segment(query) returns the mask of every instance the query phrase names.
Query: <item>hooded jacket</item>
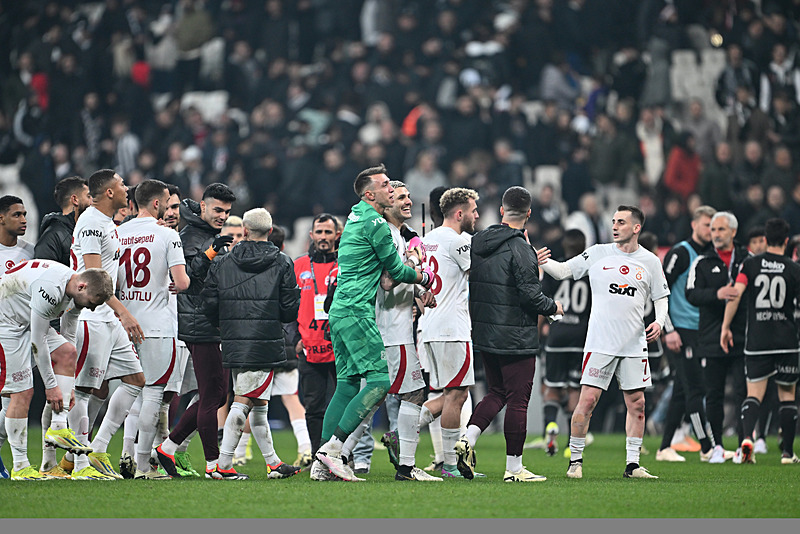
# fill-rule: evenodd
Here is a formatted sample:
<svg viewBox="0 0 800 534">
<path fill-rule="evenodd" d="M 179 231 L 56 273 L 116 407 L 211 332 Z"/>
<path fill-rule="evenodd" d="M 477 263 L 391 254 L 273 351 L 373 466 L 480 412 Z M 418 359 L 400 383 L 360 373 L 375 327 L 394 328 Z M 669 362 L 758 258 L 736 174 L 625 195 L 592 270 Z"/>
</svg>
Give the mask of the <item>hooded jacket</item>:
<svg viewBox="0 0 800 534">
<path fill-rule="evenodd" d="M 526 241 L 523 231 L 499 224 L 488 227 L 473 236 L 471 246 L 471 266 L 469 278 L 469 299 L 473 344 L 476 349 L 499 355 L 517 355 L 523 357 L 535 357 L 539 347 L 538 330 L 538 315 L 552 315 L 558 310 L 555 301 L 542 293 L 538 270 L 538 261 L 533 247 Z"/>
<path fill-rule="evenodd" d="M 180 232 L 187 273 L 191 280 L 190 288 L 177 294 L 178 308 L 178 338 L 187 343 L 219 343 L 220 339 L 216 328 L 214 328 L 203 313 L 201 293 L 211 262 L 204 253 L 211 245 L 213 239 L 219 232 L 200 217 L 200 204 L 192 199 L 184 199 L 180 206 L 181 219 L 187 224 Z"/>
<path fill-rule="evenodd" d="M 292 260 L 270 242 L 258 241 L 242 241 L 232 248 L 229 253 L 212 263 L 201 294 L 204 312 L 211 324 L 219 330 L 222 345 L 223 367 L 243 369 L 263 369 L 275 367 L 286 362 L 285 341 L 282 323 L 296 321 L 301 294 L 296 281 Z"/>
<path fill-rule="evenodd" d="M 46 215 L 42 221 L 40 231 L 40 236 L 35 246 L 34 258 L 53 260 L 72 268 L 76 267 L 70 260 L 70 254 L 73 231 L 76 223 L 74 211 L 66 215 L 59 212 L 53 212 Z"/>
</svg>

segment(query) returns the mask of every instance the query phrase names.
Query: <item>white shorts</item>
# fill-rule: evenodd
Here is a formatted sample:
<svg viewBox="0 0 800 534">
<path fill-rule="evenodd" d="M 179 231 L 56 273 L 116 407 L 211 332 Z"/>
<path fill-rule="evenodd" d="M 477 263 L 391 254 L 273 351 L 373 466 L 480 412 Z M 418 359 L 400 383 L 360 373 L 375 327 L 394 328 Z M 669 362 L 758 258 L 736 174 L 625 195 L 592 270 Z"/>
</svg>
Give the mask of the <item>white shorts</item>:
<svg viewBox="0 0 800 534">
<path fill-rule="evenodd" d="M 439 389 L 463 387 L 474 385 L 475 381 L 474 376 L 472 350 L 469 341 L 435 341 L 424 343 L 429 359 L 430 369 L 430 388 Z"/>
<path fill-rule="evenodd" d="M 151 338 L 146 338 L 142 343 L 135 346 L 145 379 L 145 384 L 149 386 L 156 385 L 162 385 L 166 386 L 177 368 L 177 354 L 175 338 L 169 337 L 155 337 Z"/>
<path fill-rule="evenodd" d="M 165 388 L 165 392 L 173 392 L 179 395 L 183 395 L 197 389 L 197 384 L 190 352 L 183 341 L 176 339 L 176 364 Z"/>
<path fill-rule="evenodd" d="M 252 399 L 269 400 L 271 396 L 274 374 L 274 370 L 255 370 L 231 369 L 231 376 L 233 383 L 233 391 L 235 396 L 243 396 Z"/>
<path fill-rule="evenodd" d="M 275 372 L 274 375 L 271 396 L 276 397 L 283 395 L 293 395 L 298 393 L 299 375 L 298 368 L 283 372 Z"/>
<path fill-rule="evenodd" d="M 56 349 L 69 342 L 51 326 L 48 330 L 46 337 L 47 342 L 50 353 L 54 352 Z"/>
<path fill-rule="evenodd" d="M 615 356 L 594 352 L 589 352 L 584 355 L 582 370 L 582 375 L 580 384 L 594 386 L 606 390 L 610 384 L 612 376 L 616 375 L 620 390 L 627 391 L 645 388 L 652 385 L 649 361 L 647 357 L 625 357 Z"/>
<path fill-rule="evenodd" d="M 121 377 L 142 372 L 142 368 L 133 346 L 120 322 L 116 320 L 108 322 L 79 320 L 78 324 L 76 348 L 78 352 L 75 387 L 99 388 L 104 380 Z"/>
<path fill-rule="evenodd" d="M 31 351 L 30 329 L 18 335 L 7 335 L 12 332 L 0 332 L 0 387 L 3 394 L 19 393 L 33 388 L 32 349 Z"/>
<path fill-rule="evenodd" d="M 420 363 L 413 342 L 405 345 L 386 346 L 385 351 L 389 372 L 389 378 L 391 385 L 389 393 L 394 394 L 410 393 L 425 387 L 425 383 L 422 374 Z"/>
<path fill-rule="evenodd" d="M 424 342 L 418 341 L 416 348 L 417 352 L 418 360 L 422 369 L 430 374 L 431 365 L 429 356 Z"/>
</svg>

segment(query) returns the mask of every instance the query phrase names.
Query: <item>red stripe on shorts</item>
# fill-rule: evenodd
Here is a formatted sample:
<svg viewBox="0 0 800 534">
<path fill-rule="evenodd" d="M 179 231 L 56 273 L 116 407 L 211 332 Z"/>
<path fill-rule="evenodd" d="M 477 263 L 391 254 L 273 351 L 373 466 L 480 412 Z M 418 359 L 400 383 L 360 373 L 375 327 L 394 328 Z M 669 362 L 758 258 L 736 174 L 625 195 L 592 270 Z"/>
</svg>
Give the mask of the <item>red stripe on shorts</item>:
<svg viewBox="0 0 800 534">
<path fill-rule="evenodd" d="M 391 394 L 398 394 L 403 382 L 407 365 L 407 358 L 405 346 L 401 344 L 400 349 L 400 363 L 397 376 L 391 386 L 389 392 Z"/>
<path fill-rule="evenodd" d="M 84 320 L 84 331 L 83 342 L 76 366 L 75 378 L 77 378 L 85 364 L 86 359 L 88 351 L 89 341 L 89 334 L 88 323 Z"/>
<path fill-rule="evenodd" d="M 591 354 L 591 352 L 587 352 L 582 365 L 582 369 L 581 376 L 582 376 L 586 366 L 588 362 L 588 360 Z"/>
<path fill-rule="evenodd" d="M 1 343 L 0 345 L 0 392 L 4 388 L 7 371 L 7 364 L 5 354 Z"/>
<path fill-rule="evenodd" d="M 258 398 L 268 387 L 273 379 L 274 371 L 270 371 L 269 375 L 265 381 L 261 386 L 254 390 L 242 396 L 250 398 Z"/>
<path fill-rule="evenodd" d="M 170 377 L 173 371 L 176 359 L 176 343 L 173 337 L 173 347 L 172 351 L 171 360 L 168 369 L 164 375 L 157 381 L 156 381 L 154 385 L 163 385 L 167 384 Z"/>
<path fill-rule="evenodd" d="M 466 356 L 465 361 L 458 373 L 454 378 L 445 388 L 449 388 L 460 387 L 462 382 L 471 366 L 470 344 L 466 341 Z"/>
</svg>

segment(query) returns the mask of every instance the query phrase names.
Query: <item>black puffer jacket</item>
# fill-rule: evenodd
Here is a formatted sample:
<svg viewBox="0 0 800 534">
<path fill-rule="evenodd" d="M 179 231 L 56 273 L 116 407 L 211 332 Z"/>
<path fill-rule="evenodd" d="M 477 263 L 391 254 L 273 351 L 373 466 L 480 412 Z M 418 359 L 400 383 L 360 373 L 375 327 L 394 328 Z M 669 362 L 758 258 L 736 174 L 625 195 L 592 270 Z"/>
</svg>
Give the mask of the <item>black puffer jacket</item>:
<svg viewBox="0 0 800 534">
<path fill-rule="evenodd" d="M 495 354 L 534 357 L 539 347 L 537 322 L 539 314 L 546 315 L 554 314 L 557 309 L 555 301 L 542 293 L 538 272 L 538 262 L 534 248 L 526 241 L 522 231 L 498 224 L 479 232 L 471 240 L 471 266 L 469 278 L 469 298 L 473 345 L 476 349 Z"/>
<path fill-rule="evenodd" d="M 72 241 L 72 235 L 76 223 L 73 211 L 67 215 L 57 212 L 53 212 L 46 215 L 42 221 L 40 231 L 40 236 L 35 246 L 34 258 L 53 260 L 72 268 L 73 266 L 70 260 L 70 252 Z"/>
<path fill-rule="evenodd" d="M 181 219 L 187 223 L 180 233 L 183 251 L 186 263 L 186 270 L 191 280 L 191 285 L 187 290 L 178 294 L 178 339 L 188 343 L 218 343 L 220 339 L 217 328 L 211 325 L 207 318 L 203 313 L 201 293 L 211 262 L 204 252 L 209 248 L 218 231 L 200 218 L 200 204 L 192 199 L 184 199 L 180 207 Z"/>
<path fill-rule="evenodd" d="M 695 260 L 690 271 L 686 287 L 686 299 L 693 305 L 699 308 L 699 319 L 697 356 L 702 358 L 742 356 L 745 342 L 746 319 L 747 307 L 740 305 L 731 323 L 734 344 L 733 348 L 727 355 L 720 346 L 721 328 L 727 301 L 719 300 L 716 293 L 722 286 L 734 284 L 742 263 L 750 254 L 745 248 L 736 244 L 732 255 L 730 274 L 728 268 L 713 248 Z"/>
<path fill-rule="evenodd" d="M 223 366 L 227 368 L 248 369 L 262 369 L 276 367 L 286 362 L 285 339 L 282 324 L 297 320 L 300 299 L 300 291 L 294 274 L 293 261 L 270 242 L 256 241 L 242 241 L 232 248 L 228 254 L 212 263 L 201 294 L 204 312 L 212 325 L 218 326 L 222 344 Z"/>
</svg>

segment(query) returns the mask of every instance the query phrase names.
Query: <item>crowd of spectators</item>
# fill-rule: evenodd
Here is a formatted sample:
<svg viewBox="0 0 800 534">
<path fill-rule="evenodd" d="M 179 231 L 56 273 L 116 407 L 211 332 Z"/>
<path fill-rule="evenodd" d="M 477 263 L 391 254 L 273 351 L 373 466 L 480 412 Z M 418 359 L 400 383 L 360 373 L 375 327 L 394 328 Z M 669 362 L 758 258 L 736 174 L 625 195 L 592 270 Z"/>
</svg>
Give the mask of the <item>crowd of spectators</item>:
<svg viewBox="0 0 800 534">
<path fill-rule="evenodd" d="M 132 185 L 152 177 L 174 184 L 195 200 L 209 182 L 226 182 L 236 193 L 235 213 L 263 205 L 292 233 L 294 220 L 326 211 L 345 216 L 355 199 L 351 183 L 359 170 L 383 161 L 393 179 L 405 180 L 418 204 L 437 186 L 467 186 L 479 191 L 485 212 L 494 212 L 503 191 L 511 185 L 534 185 L 537 191 L 529 232 L 534 241 L 556 248 L 566 225 L 585 229 L 589 243 L 607 240 L 608 209 L 623 199 L 641 205 L 662 248 L 689 235 L 689 213 L 702 202 L 735 212 L 744 231 L 774 215 L 783 215 L 800 234 L 800 190 L 796 168 L 800 160 L 800 71 L 797 60 L 799 0 L 262 0 L 107 0 L 103 2 L 30 0 L 0 2 L 0 117 L 0 165 L 18 165 L 20 180 L 32 191 L 40 215 L 57 209 L 51 197 L 55 181 L 72 174 L 86 176 L 101 167 L 113 167 Z M 676 101 L 670 94 L 669 66 L 674 50 L 702 51 L 716 46 L 725 51 L 727 64 L 712 84 L 714 115 L 702 99 Z M 556 186 L 536 184 L 537 171 L 542 165 L 559 169 Z M 189 95 L 223 95 L 221 107 Z"/>
</svg>

